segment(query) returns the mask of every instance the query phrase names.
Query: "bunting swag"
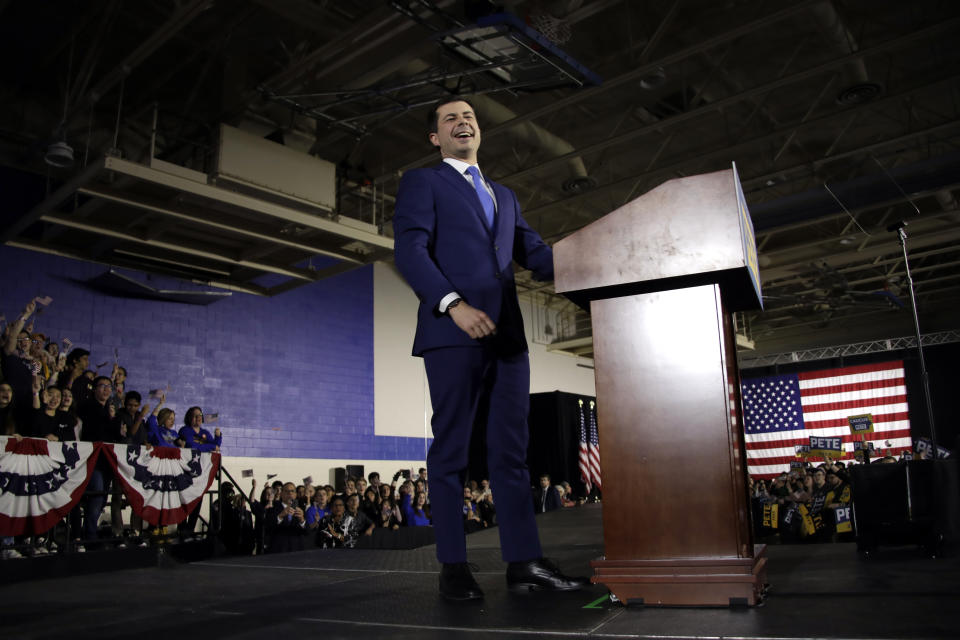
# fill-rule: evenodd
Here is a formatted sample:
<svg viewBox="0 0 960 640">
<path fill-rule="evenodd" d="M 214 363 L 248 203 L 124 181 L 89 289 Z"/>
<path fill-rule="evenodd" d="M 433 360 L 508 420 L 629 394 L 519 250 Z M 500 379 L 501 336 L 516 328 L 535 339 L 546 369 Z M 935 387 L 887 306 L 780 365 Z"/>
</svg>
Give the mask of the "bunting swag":
<svg viewBox="0 0 960 640">
<path fill-rule="evenodd" d="M 143 447 L 104 443 L 103 449 L 120 482 L 134 512 L 153 526 L 179 524 L 197 507 L 216 476 L 220 463 L 220 454 L 215 452 L 207 454 L 195 450 L 164 447 Z"/>
<path fill-rule="evenodd" d="M 82 496 L 99 453 L 99 443 L 81 442 L 52 442 L 45 439 L 25 438 L 19 441 L 14 437 L 0 436 L 0 536 L 13 536 L 45 533 L 74 508 Z"/>
</svg>

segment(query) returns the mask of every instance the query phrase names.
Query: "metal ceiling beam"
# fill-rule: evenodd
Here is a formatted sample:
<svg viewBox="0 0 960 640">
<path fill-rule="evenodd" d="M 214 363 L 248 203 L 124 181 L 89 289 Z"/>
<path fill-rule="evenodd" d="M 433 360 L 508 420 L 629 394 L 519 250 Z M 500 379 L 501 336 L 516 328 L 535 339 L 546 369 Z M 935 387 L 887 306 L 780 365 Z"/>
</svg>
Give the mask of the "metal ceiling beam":
<svg viewBox="0 0 960 640">
<path fill-rule="evenodd" d="M 635 68 L 628 72 L 614 78 L 607 79 L 599 86 L 573 93 L 567 97 L 556 100 L 540 108 L 526 113 L 483 132 L 484 137 L 488 139 L 505 132 L 520 124 L 543 116 L 579 102 L 587 101 L 625 83 L 636 80 L 663 66 L 676 63 L 719 45 L 755 31 L 768 28 L 772 24 L 804 12 L 823 0 L 814 0 L 798 4 L 705 40 L 695 45 L 667 55 Z M 436 155 L 424 156 L 397 169 L 401 172 L 417 167 L 434 160 Z M 377 182 L 393 178 L 396 172 L 391 173 L 377 178 Z"/>
<path fill-rule="evenodd" d="M 696 171 L 690 164 L 703 164 L 707 161 L 720 157 L 733 158 L 738 150 L 778 140 L 793 129 L 794 125 L 766 134 L 729 146 L 721 147 L 709 152 L 689 157 L 644 173 L 622 178 L 598 187 L 593 190 L 537 206 L 523 213 L 526 218 L 546 213 L 554 206 L 572 204 L 586 198 L 593 198 L 599 193 L 630 185 L 639 178 L 682 171 L 691 172 Z M 836 160 L 891 146 L 897 146 L 914 139 L 931 135 L 942 134 L 960 127 L 960 119 L 893 138 L 889 138 L 873 144 L 867 145 L 829 156 L 779 169 L 774 173 L 781 175 L 800 170 L 806 171 Z M 806 122 L 801 127 L 813 126 L 828 118 L 836 116 L 832 114 L 823 118 Z M 743 186 L 756 180 L 756 178 L 742 180 Z"/>
<path fill-rule="evenodd" d="M 894 239 L 868 248 L 861 251 L 849 251 L 837 253 L 826 253 L 820 256 L 808 256 L 797 262 L 764 268 L 761 269 L 761 277 L 764 283 L 796 275 L 795 271 L 798 266 L 807 265 L 813 260 L 829 258 L 833 262 L 839 264 L 860 261 L 897 251 L 899 245 Z M 935 245 L 960 241 L 960 227 L 949 231 L 940 229 L 924 234 L 909 234 L 908 245 L 911 250 Z"/>
<path fill-rule="evenodd" d="M 198 15 L 212 6 L 214 0 L 194 0 L 181 6 L 172 16 L 147 38 L 121 62 L 104 76 L 87 94 L 85 100 L 76 102 L 71 112 L 71 118 L 82 108 L 95 104 L 111 89 L 122 81 L 142 62 L 194 20 Z"/>
<path fill-rule="evenodd" d="M 939 24 L 859 51 L 775 80 L 657 122 L 637 128 L 592 144 L 580 147 L 568 153 L 554 157 L 510 175 L 497 177 L 500 182 L 513 182 L 543 170 L 574 155 L 587 155 L 609 147 L 626 143 L 648 133 L 660 133 L 694 119 L 754 98 L 758 96 L 834 69 L 869 55 L 885 52 L 923 38 L 928 38 L 946 29 L 960 26 L 960 19 Z M 820 122 L 827 118 L 856 113 L 867 107 L 871 109 L 894 98 L 914 94 L 921 89 L 912 89 L 895 96 L 873 101 L 861 107 L 847 109 L 812 120 L 804 119 L 797 123 L 798 127 Z M 943 80 L 932 84 L 941 84 Z M 490 136 L 484 132 L 485 138 Z"/>
<path fill-rule="evenodd" d="M 131 261 L 117 260 L 109 261 L 91 257 L 76 251 L 44 244 L 16 240 L 7 243 L 7 246 L 29 250 L 72 259 L 84 262 L 96 263 L 112 267 L 124 267 L 147 273 L 165 273 L 181 279 L 186 277 L 196 284 L 201 284 L 261 296 L 265 296 L 265 289 L 256 285 L 247 285 L 223 281 L 198 278 L 191 274 L 180 273 L 175 271 L 164 271 L 160 269 L 145 270 L 142 264 L 136 264 Z"/>
<path fill-rule="evenodd" d="M 113 157 L 107 157 L 104 164 L 105 169 L 114 171 L 196 196 L 243 209 L 248 211 L 293 223 L 343 238 L 350 241 L 358 241 L 387 249 L 393 249 L 393 240 L 373 233 L 357 229 L 314 215 L 230 190 L 198 182 L 153 169 L 147 166 Z M 342 259 L 347 259 L 347 255 L 337 255 Z"/>
<path fill-rule="evenodd" d="M 55 209 L 75 193 L 78 187 L 92 180 L 101 170 L 101 164 L 94 162 L 65 183 L 35 207 L 15 221 L 0 234 L 0 244 L 9 244 L 10 240 L 26 229 L 44 214 Z"/>
<path fill-rule="evenodd" d="M 202 216 L 200 212 L 192 213 L 182 208 L 175 208 L 142 196 L 129 197 L 118 191 L 102 188 L 80 187 L 78 193 L 91 196 L 189 223 L 207 227 L 215 230 L 268 242 L 274 245 L 280 245 L 309 253 L 323 255 L 358 264 L 364 264 L 361 260 L 315 246 L 289 240 L 281 236 L 256 232 L 236 225 L 227 224 Z"/>
<path fill-rule="evenodd" d="M 164 249 L 178 253 L 185 254 L 242 267 L 251 268 L 260 271 L 282 275 L 308 281 L 314 281 L 312 273 L 307 270 L 293 269 L 282 266 L 234 258 L 213 252 L 207 249 L 200 249 L 155 239 L 148 239 L 133 234 L 120 232 L 105 226 L 92 224 L 61 216 L 47 214 L 41 217 L 42 221 L 60 225 L 102 236 Z"/>
</svg>

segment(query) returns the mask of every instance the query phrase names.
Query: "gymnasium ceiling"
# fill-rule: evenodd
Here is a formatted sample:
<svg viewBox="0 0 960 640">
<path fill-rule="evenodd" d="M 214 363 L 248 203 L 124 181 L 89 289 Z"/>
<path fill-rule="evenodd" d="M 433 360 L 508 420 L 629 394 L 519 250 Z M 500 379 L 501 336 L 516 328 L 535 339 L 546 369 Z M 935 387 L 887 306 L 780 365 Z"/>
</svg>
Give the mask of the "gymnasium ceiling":
<svg viewBox="0 0 960 640">
<path fill-rule="evenodd" d="M 785 2 L 746 0 L 581 0 L 499 3 L 518 20 L 478 30 L 472 26 L 490 12 L 488 2 L 348 0 L 122 0 L 0 2 L 0 177 L 6 197 L 2 242 L 15 246 L 217 285 L 220 289 L 270 295 L 374 261 L 388 259 L 392 198 L 402 171 L 438 160 L 424 133 L 424 106 L 444 94 L 473 94 L 483 132 L 481 163 L 487 175 L 515 189 L 530 224 L 551 244 L 670 179 L 725 169 L 736 162 L 757 235 L 766 310 L 737 314 L 739 332 L 762 354 L 913 334 L 902 248 L 888 226 L 903 219 L 923 332 L 960 328 L 960 4 L 946 0 L 832 0 Z M 236 197 L 225 203 L 202 190 L 149 183 L 137 172 L 153 159 L 210 175 L 221 122 L 337 165 L 337 203 L 327 209 L 269 198 L 261 211 Z M 548 309 L 536 315 L 535 340 L 558 342 L 571 352 L 590 355 L 589 322 L 566 300 L 519 272 L 520 291 Z M 74 161 L 69 167 L 53 167 L 43 159 L 59 141 L 72 148 Z M 524 26 L 538 27 L 547 40 L 531 36 Z"/>
</svg>

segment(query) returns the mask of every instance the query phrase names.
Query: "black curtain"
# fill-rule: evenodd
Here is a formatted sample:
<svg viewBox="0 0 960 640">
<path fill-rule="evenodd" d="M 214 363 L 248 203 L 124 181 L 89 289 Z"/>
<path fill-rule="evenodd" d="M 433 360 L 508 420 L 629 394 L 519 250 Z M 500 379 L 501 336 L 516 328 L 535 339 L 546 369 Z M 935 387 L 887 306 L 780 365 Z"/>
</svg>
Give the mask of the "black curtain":
<svg viewBox="0 0 960 640">
<path fill-rule="evenodd" d="M 579 437 L 579 400 L 583 399 L 585 420 L 589 421 L 589 402 L 596 399 L 592 396 L 580 395 L 558 391 L 530 394 L 529 441 L 527 460 L 532 485 L 537 487 L 539 474 L 548 473 L 555 485 L 566 479 L 570 483 L 576 495 L 586 495 L 585 486 L 581 480 L 578 465 Z M 486 415 L 478 415 L 471 439 L 468 480 L 489 479 L 485 441 Z"/>
<path fill-rule="evenodd" d="M 578 401 L 583 399 L 585 424 L 589 426 L 589 403 L 596 400 L 593 396 L 580 395 L 558 391 L 531 394 L 529 422 L 530 436 L 527 460 L 532 482 L 537 486 L 539 474 L 548 473 L 554 486 L 565 480 L 570 482 L 576 496 L 586 496 L 586 490 L 580 476 L 578 463 L 580 430 L 580 412 Z"/>
</svg>

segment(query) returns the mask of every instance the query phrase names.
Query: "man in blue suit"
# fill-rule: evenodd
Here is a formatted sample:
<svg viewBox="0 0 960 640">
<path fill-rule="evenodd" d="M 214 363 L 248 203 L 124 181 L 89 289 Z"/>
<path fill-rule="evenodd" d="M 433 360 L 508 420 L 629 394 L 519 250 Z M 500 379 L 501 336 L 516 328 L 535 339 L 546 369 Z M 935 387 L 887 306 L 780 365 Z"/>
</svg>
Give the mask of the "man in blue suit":
<svg viewBox="0 0 960 640">
<path fill-rule="evenodd" d="M 429 141 L 440 150 L 444 162 L 434 167 L 408 171 L 400 182 L 394 217 L 396 265 L 420 300 L 413 354 L 423 357 L 433 405 L 433 440 L 427 460 L 438 559 L 441 563 L 440 595 L 457 601 L 484 597 L 467 564 L 462 512 L 462 499 L 472 428 L 478 412 L 487 416 L 487 443 L 490 477 L 497 508 L 502 555 L 508 564 L 507 583 L 512 590 L 571 590 L 580 588 L 586 580 L 564 576 L 556 567 L 543 559 L 530 498 L 530 482 L 525 460 L 528 440 L 529 359 L 513 273 L 513 260 L 532 271 L 536 279 L 553 280 L 552 250 L 522 218 L 515 194 L 505 186 L 485 180 L 476 162 L 482 135 L 472 104 L 458 97 L 437 103 L 428 115 Z"/>
</svg>

